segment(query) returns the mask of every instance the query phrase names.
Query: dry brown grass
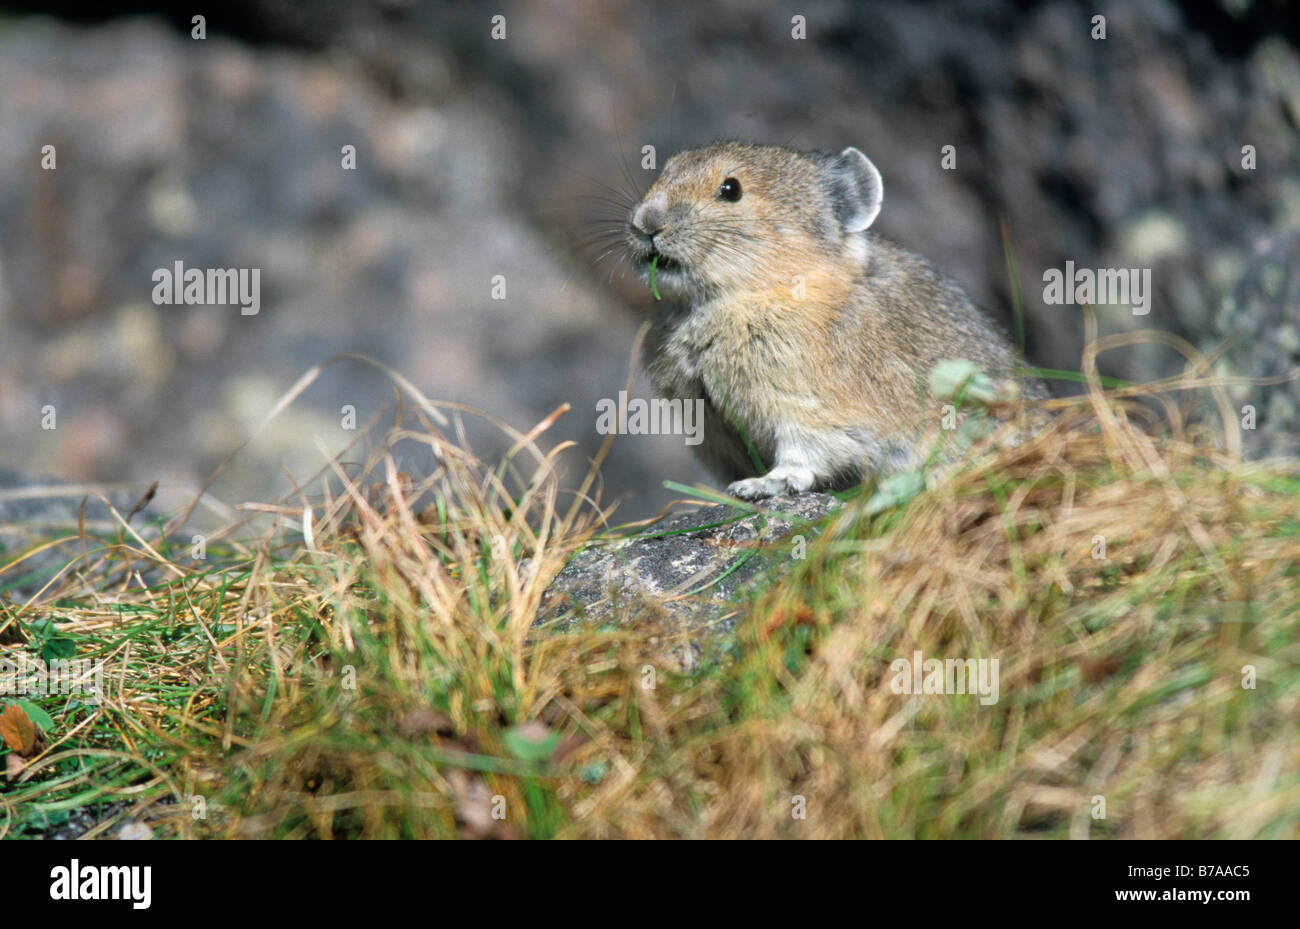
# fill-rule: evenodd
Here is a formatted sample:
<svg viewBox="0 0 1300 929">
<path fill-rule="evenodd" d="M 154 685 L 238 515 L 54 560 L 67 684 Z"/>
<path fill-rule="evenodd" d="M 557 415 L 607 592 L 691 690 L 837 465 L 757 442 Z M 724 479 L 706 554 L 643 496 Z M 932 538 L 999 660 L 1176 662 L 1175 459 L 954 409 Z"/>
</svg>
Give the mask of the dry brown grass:
<svg viewBox="0 0 1300 929">
<path fill-rule="evenodd" d="M 8 654 L 33 647 L 33 620 L 50 618 L 81 655 L 106 659 L 111 683 L 99 708 L 46 698 L 56 729 L 6 792 L 7 832 L 34 831 L 38 817 L 107 797 L 129 800 L 102 828 L 133 817 L 176 836 L 635 837 L 1295 837 L 1300 834 L 1300 518 L 1295 464 L 1247 465 L 1171 415 L 1161 431 L 1138 427 L 1150 408 L 1094 390 L 1089 397 L 1060 402 L 1052 424 L 1022 444 L 999 447 L 995 436 L 972 462 L 901 509 L 869 517 L 861 496 L 830 521 L 805 558 L 750 593 L 726 659 L 687 676 L 659 666 L 652 615 L 615 629 L 534 629 L 545 585 L 603 522 L 594 502 L 561 507 L 553 453 L 539 450 L 540 424 L 495 468 L 474 459 L 451 421 L 424 414 L 388 439 L 425 442 L 440 468 L 422 482 L 399 474 L 384 444 L 358 469 L 333 465 L 313 489 L 264 509 L 280 521 L 262 540 L 215 548 L 207 565 L 128 533 L 88 554 L 132 571 L 94 595 L 0 608 L 0 646 Z M 927 657 L 998 658 L 1001 699 L 987 707 L 970 695 L 900 695 L 891 690 L 890 662 L 919 650 Z M 1256 687 L 1242 687 L 1246 667 L 1255 668 Z"/>
</svg>

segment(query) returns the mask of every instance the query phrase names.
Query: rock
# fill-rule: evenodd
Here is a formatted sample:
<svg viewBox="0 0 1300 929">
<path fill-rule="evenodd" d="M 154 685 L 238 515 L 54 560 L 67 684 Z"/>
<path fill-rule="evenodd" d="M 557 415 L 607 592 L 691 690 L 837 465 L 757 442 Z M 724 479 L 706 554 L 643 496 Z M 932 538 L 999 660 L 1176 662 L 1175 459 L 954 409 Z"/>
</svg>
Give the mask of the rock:
<svg viewBox="0 0 1300 929">
<path fill-rule="evenodd" d="M 739 616 L 734 596 L 755 580 L 771 580 L 802 555 L 802 546 L 812 541 L 807 527 L 842 505 L 830 494 L 811 493 L 778 497 L 763 502 L 756 514 L 718 504 L 671 515 L 631 537 L 609 544 L 597 544 L 576 555 L 554 580 L 543 597 L 542 622 L 560 628 L 611 623 L 634 624 L 651 617 L 665 624 L 665 631 L 685 633 L 681 640 L 692 644 L 682 664 L 692 666 L 701 636 L 716 636 L 733 628 Z"/>
<path fill-rule="evenodd" d="M 1262 238 L 1256 245 L 1239 280 L 1222 302 L 1214 321 L 1212 335 L 1203 340 L 1202 348 L 1209 352 L 1221 344 L 1227 346 L 1215 372 L 1229 377 L 1280 378 L 1300 370 L 1300 230 Z M 1253 457 L 1300 456 L 1300 377 L 1275 383 L 1254 385 L 1235 384 L 1227 388 L 1243 424 L 1243 448 Z"/>
</svg>

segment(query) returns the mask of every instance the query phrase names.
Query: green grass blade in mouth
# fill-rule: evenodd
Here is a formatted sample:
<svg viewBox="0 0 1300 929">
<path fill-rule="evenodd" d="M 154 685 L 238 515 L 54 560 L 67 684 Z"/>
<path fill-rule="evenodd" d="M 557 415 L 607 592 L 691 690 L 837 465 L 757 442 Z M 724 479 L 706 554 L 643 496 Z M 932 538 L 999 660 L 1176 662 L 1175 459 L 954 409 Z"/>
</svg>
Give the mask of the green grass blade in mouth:
<svg viewBox="0 0 1300 929">
<path fill-rule="evenodd" d="M 656 300 L 662 300 L 657 289 L 656 280 L 656 273 L 657 261 L 660 256 L 657 253 L 652 260 L 651 269 L 651 282 L 652 292 Z"/>
</svg>

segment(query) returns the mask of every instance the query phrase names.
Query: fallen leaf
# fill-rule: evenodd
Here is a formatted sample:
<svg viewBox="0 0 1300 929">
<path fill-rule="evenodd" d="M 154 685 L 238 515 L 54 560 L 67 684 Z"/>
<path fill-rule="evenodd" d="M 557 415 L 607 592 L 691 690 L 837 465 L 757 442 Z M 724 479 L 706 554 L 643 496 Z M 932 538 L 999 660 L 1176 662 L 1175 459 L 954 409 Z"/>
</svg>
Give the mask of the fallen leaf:
<svg viewBox="0 0 1300 929">
<path fill-rule="evenodd" d="M 36 741 L 36 729 L 26 712 L 17 704 L 9 704 L 0 716 L 0 736 L 17 755 L 26 756 L 31 754 Z"/>
</svg>

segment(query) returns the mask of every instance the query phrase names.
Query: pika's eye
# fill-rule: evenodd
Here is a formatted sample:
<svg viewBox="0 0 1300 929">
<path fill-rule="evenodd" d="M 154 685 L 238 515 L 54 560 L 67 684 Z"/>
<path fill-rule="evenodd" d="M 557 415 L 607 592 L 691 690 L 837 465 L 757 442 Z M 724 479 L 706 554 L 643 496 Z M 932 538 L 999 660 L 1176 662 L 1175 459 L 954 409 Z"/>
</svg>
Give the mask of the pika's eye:
<svg viewBox="0 0 1300 929">
<path fill-rule="evenodd" d="M 741 199 L 742 193 L 742 189 L 739 181 L 733 177 L 729 177 L 724 180 L 719 189 L 718 194 L 720 199 L 730 202 L 735 202 Z"/>
</svg>

